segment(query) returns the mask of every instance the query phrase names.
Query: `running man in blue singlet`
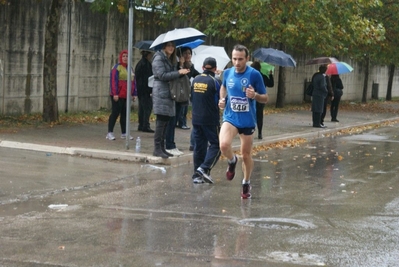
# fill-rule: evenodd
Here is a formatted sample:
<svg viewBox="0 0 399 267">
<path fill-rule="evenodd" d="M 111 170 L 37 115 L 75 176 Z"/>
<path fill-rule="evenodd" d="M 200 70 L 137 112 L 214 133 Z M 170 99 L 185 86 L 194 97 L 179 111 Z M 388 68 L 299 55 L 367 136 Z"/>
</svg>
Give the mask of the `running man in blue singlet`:
<svg viewBox="0 0 399 267">
<path fill-rule="evenodd" d="M 250 188 L 250 178 L 253 168 L 253 162 L 251 153 L 253 141 L 253 136 L 256 126 L 256 102 L 265 103 L 269 100 L 261 73 L 246 64 L 249 59 L 249 51 L 244 45 L 237 45 L 233 48 L 232 55 L 232 59 L 233 67 L 224 71 L 222 85 L 220 89 L 219 109 L 224 109 L 223 119 L 223 123 L 219 134 L 220 148 L 222 155 L 228 159 L 228 167 L 226 173 L 226 178 L 231 181 L 235 176 L 235 168 L 238 160 L 232 149 L 232 142 L 234 137 L 239 134 L 241 144 L 241 148 L 243 176 L 241 198 L 246 199 L 251 197 Z"/>
</svg>

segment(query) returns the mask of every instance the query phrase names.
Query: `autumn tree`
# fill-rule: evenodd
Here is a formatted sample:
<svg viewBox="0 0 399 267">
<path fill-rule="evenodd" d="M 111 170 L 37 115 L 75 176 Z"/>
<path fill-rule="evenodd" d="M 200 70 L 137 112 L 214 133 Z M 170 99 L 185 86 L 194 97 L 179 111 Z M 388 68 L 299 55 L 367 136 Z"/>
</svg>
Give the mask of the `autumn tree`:
<svg viewBox="0 0 399 267">
<path fill-rule="evenodd" d="M 387 65 L 389 69 L 388 83 L 387 88 L 386 96 L 386 100 L 392 100 L 392 88 L 395 71 L 396 67 L 399 62 L 399 55 L 397 52 L 397 45 L 399 41 L 399 24 L 397 23 L 399 19 L 399 2 L 395 1 L 387 0 L 382 0 L 383 5 L 373 8 L 369 9 L 367 12 L 368 15 L 383 24 L 386 30 L 385 39 L 371 50 L 376 52 L 372 54 L 372 62 L 378 62 L 376 63 Z"/>
<path fill-rule="evenodd" d="M 384 38 L 384 27 L 377 21 L 366 16 L 364 12 L 369 9 L 379 7 L 382 3 L 377 0 L 339 0 L 335 1 L 325 0 L 303 0 L 299 1 L 283 0 L 250 0 L 242 1 L 224 0 L 220 1 L 200 0 L 181 1 L 168 0 L 164 1 L 149 1 L 154 4 L 165 3 L 166 11 L 163 17 L 168 20 L 175 16 L 182 20 L 190 21 L 192 26 L 196 27 L 211 36 L 216 36 L 220 38 L 232 38 L 238 42 L 244 43 L 251 49 L 271 46 L 299 54 L 307 53 L 317 56 L 324 56 L 352 54 L 354 50 L 358 51 L 362 48 L 368 48 Z M 276 108 L 284 107 L 285 89 L 285 75 L 280 75 L 277 95 Z M 284 68 L 280 68 L 280 72 L 284 73 Z"/>
<path fill-rule="evenodd" d="M 59 25 L 61 14 L 61 10 L 64 0 L 51 0 L 51 5 L 47 19 L 45 31 L 44 63 L 43 64 L 43 113 L 42 117 L 45 122 L 53 122 L 58 121 L 58 112 L 57 89 L 57 66 L 58 44 L 58 39 Z"/>
</svg>

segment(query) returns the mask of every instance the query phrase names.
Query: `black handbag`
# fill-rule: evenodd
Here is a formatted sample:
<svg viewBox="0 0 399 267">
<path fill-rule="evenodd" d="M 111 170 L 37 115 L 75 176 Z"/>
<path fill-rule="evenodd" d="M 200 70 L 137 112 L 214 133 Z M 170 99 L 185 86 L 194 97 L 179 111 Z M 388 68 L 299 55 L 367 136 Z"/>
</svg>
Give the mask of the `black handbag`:
<svg viewBox="0 0 399 267">
<path fill-rule="evenodd" d="M 313 86 L 313 82 L 311 82 L 306 89 L 305 93 L 307 94 L 305 95 L 312 96 L 314 87 Z"/>
<path fill-rule="evenodd" d="M 190 81 L 187 75 L 184 75 L 174 80 L 171 80 L 169 83 L 170 88 L 171 98 L 177 102 L 185 102 L 189 101 L 191 92 L 191 88 Z"/>
</svg>

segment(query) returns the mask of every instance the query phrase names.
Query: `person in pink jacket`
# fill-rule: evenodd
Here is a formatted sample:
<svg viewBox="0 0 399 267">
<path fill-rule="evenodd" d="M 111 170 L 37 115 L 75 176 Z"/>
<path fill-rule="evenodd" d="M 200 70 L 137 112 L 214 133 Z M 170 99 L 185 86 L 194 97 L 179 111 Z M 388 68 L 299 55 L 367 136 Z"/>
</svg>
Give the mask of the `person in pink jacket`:
<svg viewBox="0 0 399 267">
<path fill-rule="evenodd" d="M 121 138 L 125 140 L 127 135 L 126 130 L 126 114 L 128 106 L 127 103 L 127 83 L 128 73 L 127 69 L 128 61 L 128 50 L 122 50 L 119 55 L 119 62 L 112 68 L 110 76 L 110 95 L 112 106 L 112 110 L 108 122 L 108 134 L 106 135 L 106 139 L 111 140 L 116 140 L 113 131 L 114 127 L 120 114 Z M 131 93 L 133 97 L 133 100 L 135 100 L 137 94 L 135 85 L 136 81 L 134 75 L 133 70 L 130 71 L 132 76 L 131 80 L 132 84 L 131 89 Z M 129 134 L 130 141 L 134 138 Z M 130 103 L 129 106 L 130 109 Z"/>
</svg>

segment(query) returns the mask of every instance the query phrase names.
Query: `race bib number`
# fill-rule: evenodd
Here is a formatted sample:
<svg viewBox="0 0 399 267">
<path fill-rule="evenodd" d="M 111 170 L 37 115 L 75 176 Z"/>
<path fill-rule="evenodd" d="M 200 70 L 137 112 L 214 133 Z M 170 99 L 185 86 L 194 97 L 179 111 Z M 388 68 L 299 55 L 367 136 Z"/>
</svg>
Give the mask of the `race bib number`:
<svg viewBox="0 0 399 267">
<path fill-rule="evenodd" d="M 230 100 L 230 106 L 232 111 L 235 112 L 249 112 L 249 107 L 248 98 L 246 97 L 231 97 Z"/>
</svg>

